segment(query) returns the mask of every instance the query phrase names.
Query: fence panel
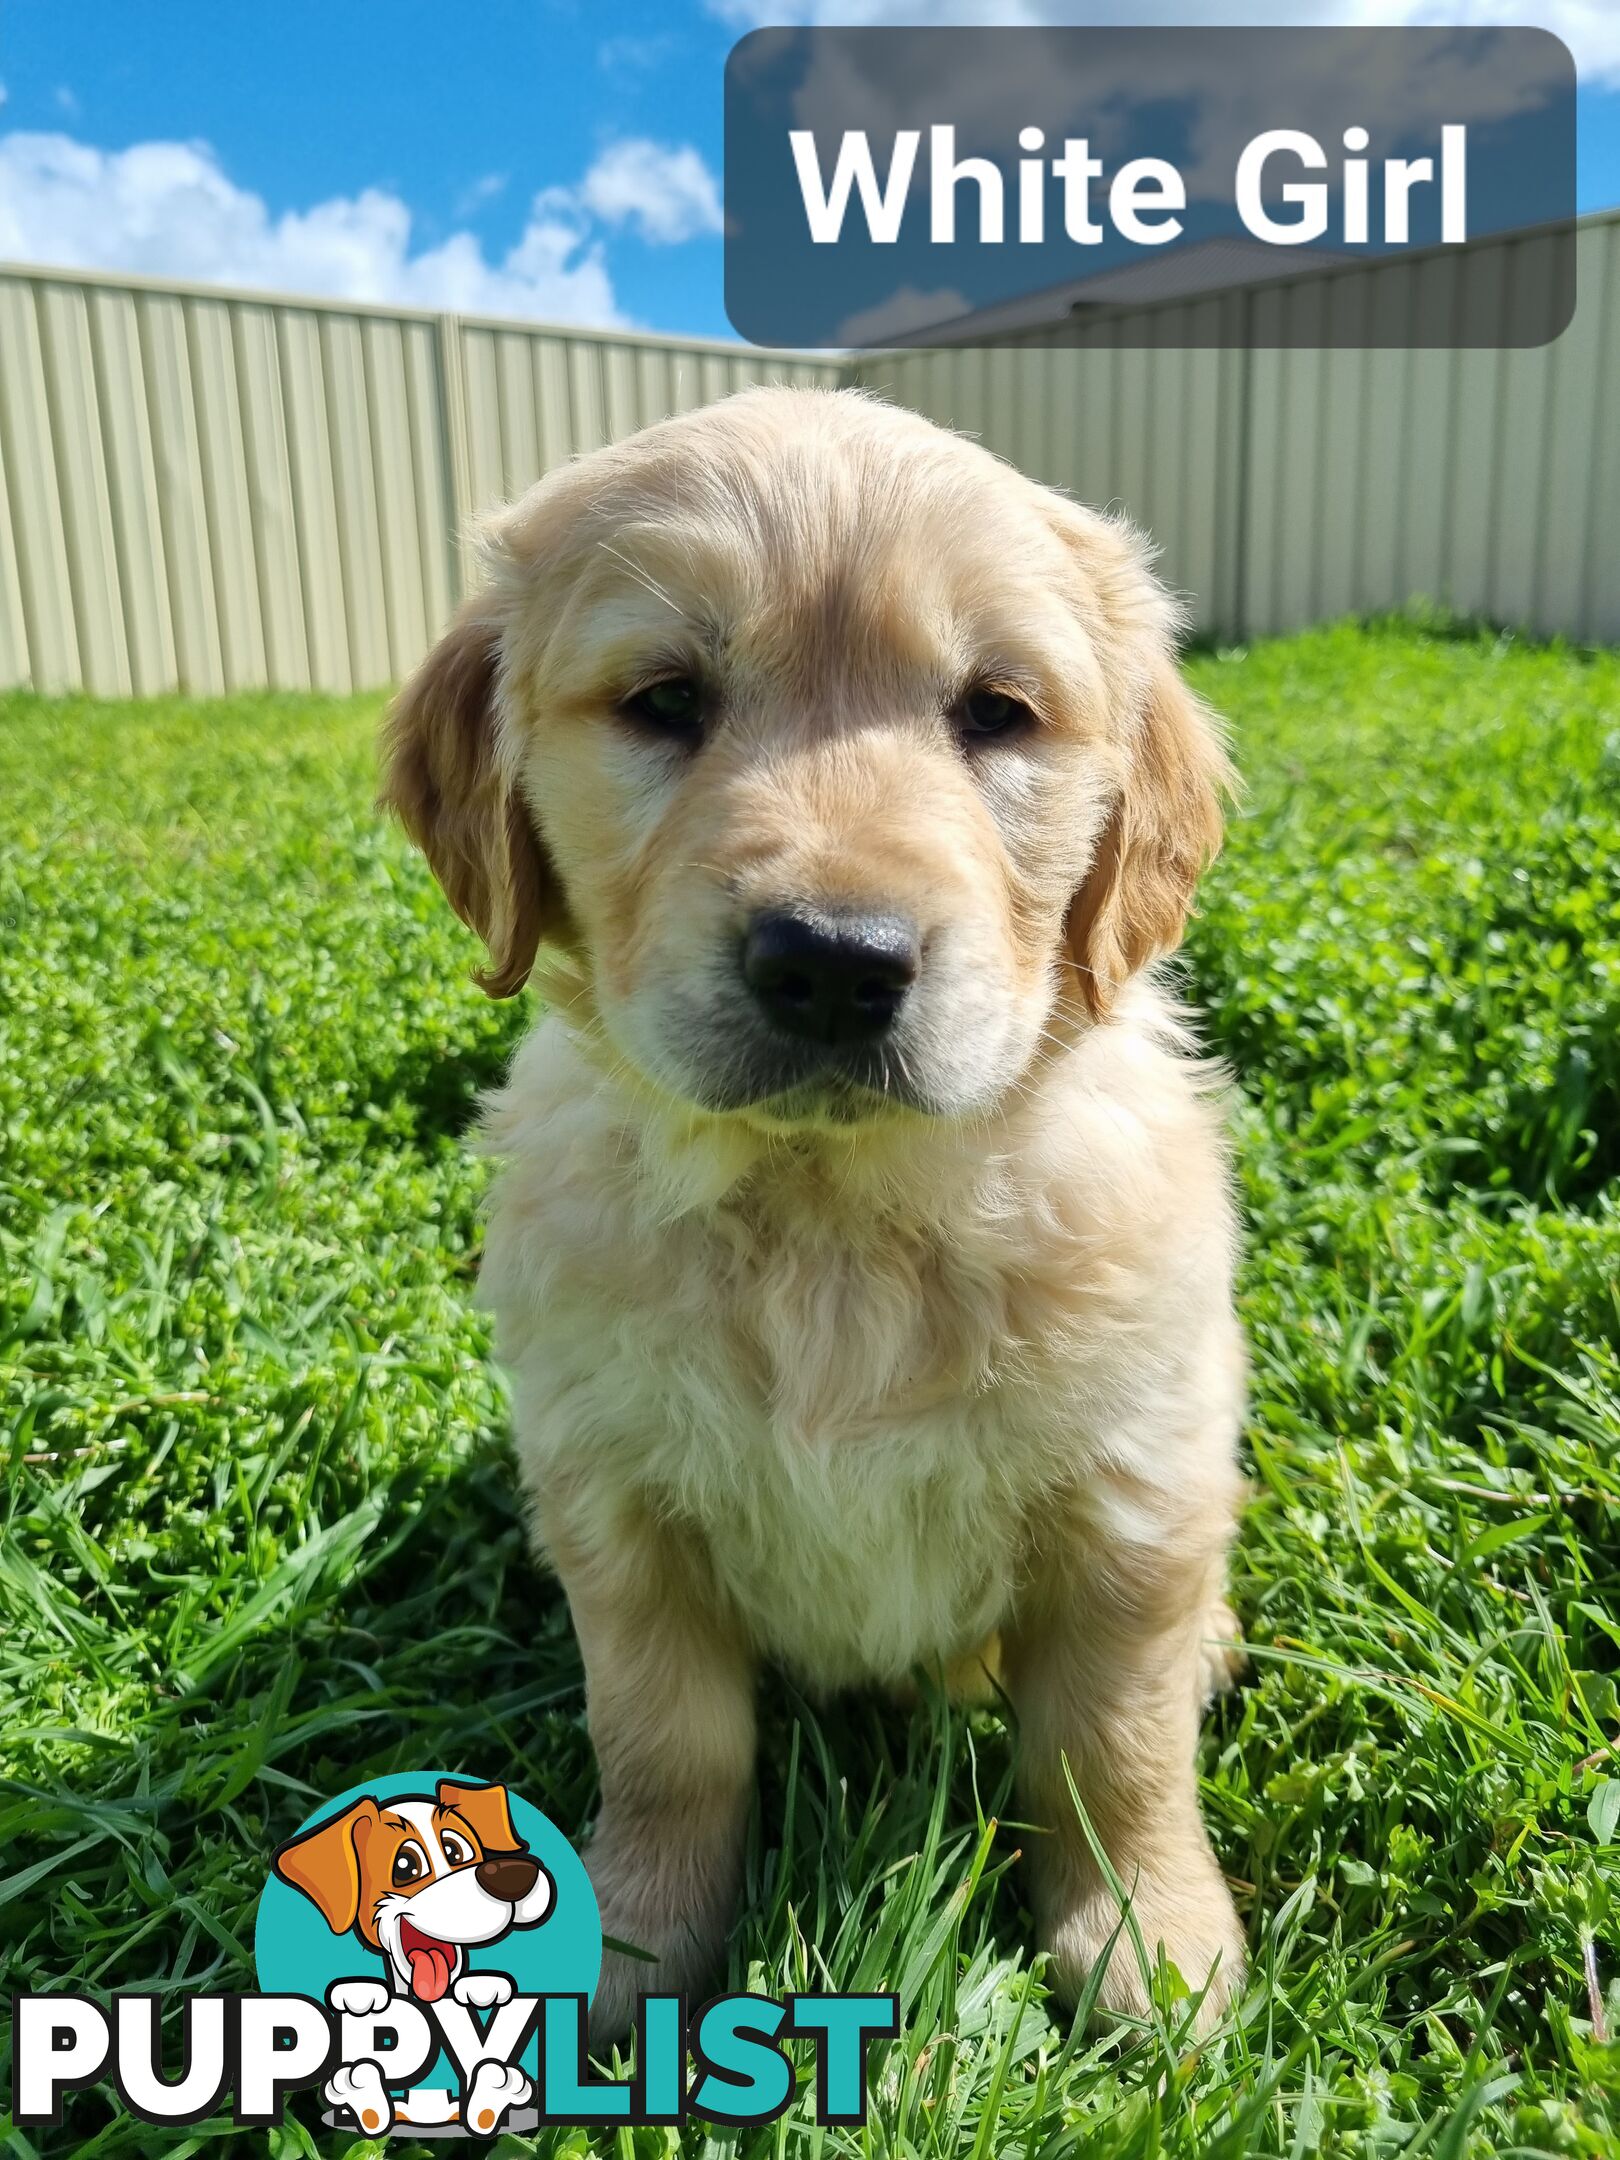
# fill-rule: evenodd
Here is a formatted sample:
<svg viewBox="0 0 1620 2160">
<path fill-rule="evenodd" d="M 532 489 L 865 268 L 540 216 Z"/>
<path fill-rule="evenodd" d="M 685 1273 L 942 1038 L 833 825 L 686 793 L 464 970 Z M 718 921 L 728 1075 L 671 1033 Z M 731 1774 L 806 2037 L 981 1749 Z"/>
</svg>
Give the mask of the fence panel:
<svg viewBox="0 0 1620 2160">
<path fill-rule="evenodd" d="M 79 688 L 83 683 L 61 494 L 53 455 L 36 289 L 32 283 L 0 282 L 0 450 L 8 471 L 11 526 L 9 544 L 18 585 L 26 643 L 24 654 L 0 660 L 0 677 L 30 681 L 41 691 L 56 692 Z"/>
<path fill-rule="evenodd" d="M 302 554 L 276 314 L 269 304 L 235 306 L 231 309 L 234 356 L 243 429 L 243 446 L 252 516 L 255 569 L 267 680 L 279 688 L 308 688 L 313 680 L 302 588 Z"/>
<path fill-rule="evenodd" d="M 0 691 L 28 679 L 29 661 L 28 637 L 14 535 L 16 528 L 7 476 L 3 428 L 0 428 Z"/>
</svg>

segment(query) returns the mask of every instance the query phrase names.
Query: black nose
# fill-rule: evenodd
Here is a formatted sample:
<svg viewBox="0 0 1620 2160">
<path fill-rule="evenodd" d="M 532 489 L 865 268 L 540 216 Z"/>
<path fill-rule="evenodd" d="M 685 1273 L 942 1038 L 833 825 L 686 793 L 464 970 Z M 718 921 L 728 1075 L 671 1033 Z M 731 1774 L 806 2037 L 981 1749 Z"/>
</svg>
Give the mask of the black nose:
<svg viewBox="0 0 1620 2160">
<path fill-rule="evenodd" d="M 491 1854 L 479 1862 L 474 1871 L 477 1884 L 491 1895 L 505 1902 L 516 1903 L 528 1894 L 538 1878 L 540 1864 L 525 1852 Z"/>
<path fill-rule="evenodd" d="M 775 1026 L 789 1034 L 834 1046 L 875 1040 L 890 1028 L 918 971 L 921 945 L 914 925 L 897 916 L 826 916 L 784 910 L 761 912 L 750 925 L 743 952 L 743 974 L 757 1001 Z"/>
</svg>

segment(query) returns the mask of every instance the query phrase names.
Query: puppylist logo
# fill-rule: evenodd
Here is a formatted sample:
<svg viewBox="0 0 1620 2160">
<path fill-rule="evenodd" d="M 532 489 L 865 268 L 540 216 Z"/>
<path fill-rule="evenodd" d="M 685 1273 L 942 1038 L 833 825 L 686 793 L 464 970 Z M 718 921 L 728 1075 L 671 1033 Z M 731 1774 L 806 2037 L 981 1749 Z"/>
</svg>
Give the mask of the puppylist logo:
<svg viewBox="0 0 1620 2160">
<path fill-rule="evenodd" d="M 798 2076 L 783 2043 L 802 2040 L 813 2050 L 815 2121 L 853 2126 L 865 2120 L 868 2042 L 899 2030 L 895 1995 L 719 1996 L 692 2015 L 677 1995 L 644 1996 L 635 2025 L 633 2076 L 623 2081 L 593 2079 L 587 2067 L 587 2017 L 604 1944 L 593 1890 L 580 1858 L 544 1813 L 506 1787 L 428 1772 L 384 1778 L 340 1794 L 275 1851 L 256 1920 L 255 1957 L 260 1993 L 186 1995 L 176 2067 L 164 2062 L 160 1995 L 122 1992 L 104 2001 L 64 1990 L 16 1997 L 13 2006 L 13 2116 L 19 2128 L 59 2123 L 66 2094 L 110 2080 L 125 2111 L 158 2126 L 194 2125 L 224 2110 L 242 2128 L 279 2124 L 290 2093 L 318 2087 L 325 2124 L 377 2137 L 395 2131 L 485 2137 L 546 2127 L 678 2125 L 693 2117 L 735 2126 L 772 2121 L 794 2101 Z"/>
</svg>

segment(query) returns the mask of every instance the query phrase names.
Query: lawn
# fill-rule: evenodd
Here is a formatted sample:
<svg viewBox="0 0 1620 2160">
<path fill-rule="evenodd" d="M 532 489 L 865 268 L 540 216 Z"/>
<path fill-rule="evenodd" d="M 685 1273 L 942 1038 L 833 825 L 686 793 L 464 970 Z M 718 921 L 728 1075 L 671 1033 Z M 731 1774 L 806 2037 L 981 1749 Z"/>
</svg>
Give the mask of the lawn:
<svg viewBox="0 0 1620 2160">
<path fill-rule="evenodd" d="M 1403 625 L 1344 627 L 1192 662 L 1196 682 L 1230 718 L 1249 793 L 1189 946 L 1189 987 L 1236 1078 L 1254 1397 L 1235 1599 L 1254 1649 L 1252 1683 L 1211 1715 L 1202 1760 L 1208 1819 L 1250 1925 L 1254 1980 L 1237 2019 L 1199 2051 L 1170 1995 L 1154 2028 L 1073 2035 L 1050 2016 L 1021 1903 L 1007 1733 L 999 1717 L 853 1701 L 819 1713 L 774 1683 L 733 1985 L 898 1987 L 904 2033 L 877 2062 L 870 2128 L 820 2134 L 825 2151 L 1123 2155 L 1615 2153 L 1620 2137 L 1620 2009 L 1620 1467 L 1620 659 Z M 248 1988 L 254 1908 L 271 1847 L 325 1796 L 372 1773 L 437 1766 L 507 1779 L 576 1834 L 593 1812 L 579 1663 L 558 1593 L 527 1557 L 484 1320 L 471 1304 L 483 1179 L 461 1136 L 526 1020 L 471 988 L 472 948 L 416 859 L 370 809 L 376 702 L 256 697 L 206 705 L 51 703 L 10 696 L 0 717 L 0 1985 Z M 0 2130 L 0 2152 L 264 2152 L 266 2134 L 148 2131 L 91 2092 L 59 2132 Z M 719 2134 L 746 2155 L 818 2145 L 804 2108 L 772 2132 Z M 343 2150 L 304 2098 L 271 2153 Z M 662 2153 L 675 2133 L 644 2130 L 618 2149 Z"/>
</svg>

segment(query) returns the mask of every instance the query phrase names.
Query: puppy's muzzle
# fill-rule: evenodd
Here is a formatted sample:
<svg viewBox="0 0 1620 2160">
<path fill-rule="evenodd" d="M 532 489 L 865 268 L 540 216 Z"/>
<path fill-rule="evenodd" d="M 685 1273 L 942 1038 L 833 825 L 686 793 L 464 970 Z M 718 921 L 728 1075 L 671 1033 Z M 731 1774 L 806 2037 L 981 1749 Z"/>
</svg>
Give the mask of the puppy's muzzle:
<svg viewBox="0 0 1620 2160">
<path fill-rule="evenodd" d="M 487 1856 L 477 1864 L 474 1874 L 479 1887 L 503 1902 L 517 1904 L 532 1890 L 539 1876 L 539 1864 L 530 1854 L 513 1852 Z"/>
<path fill-rule="evenodd" d="M 742 973 L 753 997 L 774 1030 L 786 1036 L 834 1047 L 874 1042 L 890 1032 L 920 968 L 921 942 L 915 925 L 898 915 L 831 915 L 795 908 L 760 911 L 750 922 L 742 952 Z"/>
</svg>

